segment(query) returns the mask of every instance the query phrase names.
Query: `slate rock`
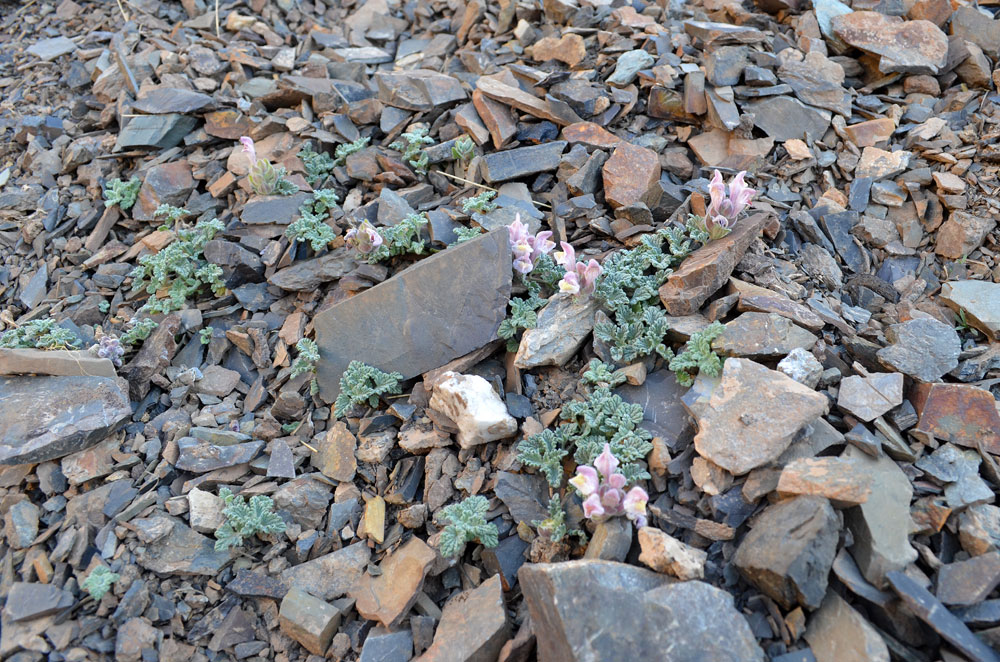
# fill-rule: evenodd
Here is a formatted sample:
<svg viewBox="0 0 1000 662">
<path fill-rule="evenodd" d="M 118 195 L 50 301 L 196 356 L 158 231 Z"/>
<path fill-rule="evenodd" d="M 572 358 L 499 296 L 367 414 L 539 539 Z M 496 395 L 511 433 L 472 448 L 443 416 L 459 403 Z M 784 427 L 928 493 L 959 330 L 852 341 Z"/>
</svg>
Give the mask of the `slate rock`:
<svg viewBox="0 0 1000 662">
<path fill-rule="evenodd" d="M 733 662 L 757 662 L 765 659 L 744 617 L 735 609 L 730 594 L 699 581 L 675 583 L 665 576 L 634 566 L 609 561 L 575 560 L 556 564 L 527 564 L 519 571 L 519 581 L 537 637 L 537 654 L 540 662 L 577 662 L 619 659 L 625 650 L 633 659 L 662 659 L 664 651 L 670 651 L 671 662 L 692 662 L 718 659 Z M 601 596 L 601 609 L 594 609 L 594 595 Z"/>
<path fill-rule="evenodd" d="M 748 581 L 787 610 L 799 605 L 810 610 L 818 608 L 826 595 L 829 574 L 836 554 L 840 527 L 838 517 L 826 499 L 815 496 L 799 496 L 768 507 L 755 519 L 751 521 L 751 529 L 740 544 L 733 559 L 734 564 Z"/>
<path fill-rule="evenodd" d="M 271 224 L 288 225 L 300 216 L 298 209 L 312 200 L 312 194 L 307 192 L 300 192 L 287 196 L 278 195 L 266 196 L 255 196 L 246 202 L 241 211 L 240 219 L 243 223 L 251 225 Z"/>
<path fill-rule="evenodd" d="M 524 522 L 529 523 L 535 520 L 545 520 L 548 516 L 547 511 L 548 493 L 545 481 L 539 474 L 523 474 L 508 472 L 498 472 L 494 489 L 496 495 L 507 507 L 513 520 L 517 523 Z"/>
<path fill-rule="evenodd" d="M 422 69 L 405 71 L 380 71 L 375 74 L 379 100 L 388 105 L 408 110 L 429 111 L 469 98 L 458 79 L 453 76 L 434 71 Z"/>
<path fill-rule="evenodd" d="M 5 605 L 3 611 L 4 621 L 8 620 L 16 622 L 34 619 L 64 611 L 72 607 L 76 601 L 71 593 L 51 584 L 19 582 L 12 583 L 9 587 Z"/>
<path fill-rule="evenodd" d="M 647 52 L 641 49 L 637 49 L 623 53 L 618 56 L 614 72 L 607 78 L 606 82 L 610 85 L 621 87 L 629 85 L 637 76 L 639 71 L 653 65 L 655 58 Z"/>
<path fill-rule="evenodd" d="M 44 39 L 38 41 L 28 48 L 26 52 L 37 57 L 43 61 L 51 61 L 63 55 L 74 52 L 77 48 L 76 44 L 73 40 L 63 36 L 59 37 Z"/>
<path fill-rule="evenodd" d="M 844 457 L 852 459 L 860 465 L 864 471 L 872 475 L 876 486 L 866 502 L 844 511 L 846 525 L 853 535 L 855 544 L 849 549 L 864 577 L 878 588 L 886 587 L 886 573 L 904 568 L 917 558 L 917 552 L 909 542 L 909 534 L 913 528 L 910 510 L 913 488 L 908 478 L 893 460 L 883 455 L 874 459 L 856 447 L 850 446 L 844 451 Z"/>
<path fill-rule="evenodd" d="M 650 207 L 655 206 L 658 201 L 659 190 L 655 186 L 659 180 L 661 169 L 658 156 L 653 150 L 627 142 L 621 142 L 604 164 L 602 170 L 605 198 L 609 206 L 613 208 L 626 207 L 641 202 Z"/>
<path fill-rule="evenodd" d="M 182 88 L 169 88 L 161 87 L 146 92 L 140 95 L 132 105 L 139 112 L 151 114 L 182 113 L 192 113 L 203 109 L 213 104 L 213 98 L 208 95 Z"/>
<path fill-rule="evenodd" d="M 851 13 L 833 17 L 831 24 L 834 33 L 847 44 L 876 55 L 880 55 L 879 70 L 884 73 L 898 72 L 912 74 L 938 74 L 947 63 L 948 39 L 939 27 L 927 20 L 912 20 L 906 21 L 871 11 L 856 11 Z"/>
<path fill-rule="evenodd" d="M 136 556 L 138 564 L 152 572 L 169 575 L 200 575 L 215 576 L 230 560 L 230 551 L 215 551 L 215 541 L 194 531 L 176 519 L 161 514 L 157 514 L 144 520 L 134 520 L 133 525 L 166 529 L 166 534 L 139 549 Z"/>
<path fill-rule="evenodd" d="M 648 373 L 645 380 L 641 386 L 622 385 L 614 391 L 627 402 L 643 406 L 643 417 L 642 427 L 650 431 L 656 436 L 663 438 L 667 446 L 672 449 L 681 448 L 693 438 L 694 428 L 692 421 L 680 398 L 689 390 L 678 383 L 674 374 L 670 370 L 663 369 Z"/>
<path fill-rule="evenodd" d="M 834 591 L 830 591 L 817 611 L 810 617 L 804 636 L 818 662 L 889 662 L 889 651 L 878 632 L 869 624 L 867 620 Z"/>
<path fill-rule="evenodd" d="M 23 549 L 32 545 L 39 532 L 39 519 L 41 512 L 39 508 L 28 500 L 22 500 L 9 507 L 4 517 L 4 534 L 10 547 L 17 549 Z"/>
<path fill-rule="evenodd" d="M 225 446 L 220 446 L 200 441 L 192 437 L 182 437 L 177 442 L 179 453 L 175 466 L 179 469 L 196 473 L 203 473 L 250 462 L 258 455 L 264 445 L 264 441 L 256 441 Z"/>
<path fill-rule="evenodd" d="M 712 349 L 723 355 L 762 360 L 784 357 L 794 350 L 808 350 L 818 341 L 816 336 L 795 324 L 788 318 L 772 313 L 745 312 L 734 320 L 726 324 L 725 329 L 712 343 Z"/>
<path fill-rule="evenodd" d="M 0 464 L 36 463 L 59 458 L 89 447 L 105 439 L 122 425 L 132 414 L 129 399 L 118 380 L 105 377 L 54 376 L 32 377 L 0 377 Z"/>
<path fill-rule="evenodd" d="M 356 254 L 347 247 L 343 247 L 314 258 L 296 261 L 292 265 L 278 270 L 268 277 L 268 283 L 284 290 L 298 292 L 311 291 L 322 284 L 345 276 L 357 268 Z"/>
<path fill-rule="evenodd" d="M 802 61 L 788 60 L 782 63 L 776 73 L 782 82 L 790 85 L 799 99 L 810 106 L 826 109 L 846 117 L 851 116 L 851 95 L 842 85 L 845 79 L 845 74 L 842 66 L 826 57 L 818 51 L 809 51 Z"/>
<path fill-rule="evenodd" d="M 867 501 L 873 489 L 873 477 L 849 459 L 833 457 L 817 457 L 815 458 L 798 458 L 786 464 L 782 470 L 777 487 L 778 494 L 782 496 L 810 495 L 828 498 L 835 507 L 843 508 L 858 505 Z"/>
<path fill-rule="evenodd" d="M 478 587 L 465 592 L 446 603 L 432 645 L 418 660 L 422 662 L 468 661 L 473 662 L 484 662 L 497 659 L 501 649 L 510 637 L 510 629 L 500 577 L 494 576 L 485 581 Z"/>
<path fill-rule="evenodd" d="M 713 241 L 691 253 L 669 277 L 667 281 L 659 290 L 660 299 L 669 314 L 675 316 L 692 315 L 717 291 L 727 282 L 736 265 L 770 219 L 768 214 L 756 214 L 737 222 L 732 232 L 721 239 Z"/>
<path fill-rule="evenodd" d="M 366 637 L 358 662 L 407 662 L 412 659 L 414 647 L 413 634 L 410 629 L 404 629 L 392 632 L 376 626 Z"/>
<path fill-rule="evenodd" d="M 184 208 L 195 185 L 190 166 L 185 159 L 155 166 L 148 170 L 139 191 L 136 203 L 131 211 L 133 219 L 144 221 L 156 220 L 155 211 L 162 203 Z"/>
<path fill-rule="evenodd" d="M 777 363 L 777 370 L 809 388 L 815 389 L 819 382 L 823 371 L 823 366 L 810 352 L 802 348 L 795 348 Z"/>
<path fill-rule="evenodd" d="M 139 115 L 132 117 L 126 125 L 118 132 L 115 147 L 115 151 L 120 151 L 138 148 L 167 149 L 177 146 L 197 125 L 197 119 L 187 115 L 175 113 L 158 115 Z"/>
<path fill-rule="evenodd" d="M 841 380 L 837 406 L 863 421 L 870 422 L 902 403 L 904 379 L 902 373 L 876 373 L 865 377 L 853 375 Z"/>
<path fill-rule="evenodd" d="M 554 170 L 559 166 L 561 156 L 567 145 L 566 141 L 553 141 L 543 144 L 526 146 L 508 150 L 491 152 L 483 156 L 480 165 L 482 176 L 487 183 L 494 183 L 507 181 Z"/>
<path fill-rule="evenodd" d="M 850 211 L 821 215 L 820 222 L 823 229 L 832 242 L 837 253 L 841 258 L 848 269 L 856 273 L 865 273 L 865 260 L 851 233 L 851 229 L 858 223 L 858 213 Z"/>
<path fill-rule="evenodd" d="M 788 140 L 807 138 L 811 140 L 820 140 L 831 123 L 831 114 L 827 111 L 811 107 L 790 96 L 774 96 L 743 103 L 744 110 L 754 116 L 754 125 L 762 130 L 770 137 L 780 142 Z"/>
<path fill-rule="evenodd" d="M 825 397 L 786 376 L 747 359 L 730 358 L 725 361 L 720 378 L 713 379 L 700 375 L 684 403 L 697 421 L 698 431 L 694 439 L 695 448 L 701 456 L 737 476 L 777 459 L 791 443 L 799 431 L 827 411 L 828 405 Z"/>
<path fill-rule="evenodd" d="M 887 578 L 892 589 L 901 599 L 909 611 L 913 613 L 922 620 L 963 655 L 973 662 L 1000 662 L 1000 655 L 988 646 L 972 632 L 928 591 L 901 570 L 896 570 L 888 573 Z"/>
<path fill-rule="evenodd" d="M 535 328 L 526 330 L 523 334 L 514 362 L 515 367 L 525 370 L 547 365 L 561 366 L 566 364 L 584 343 L 593 329 L 595 315 L 598 305 L 594 297 L 575 297 L 563 294 L 557 294 L 549 299 L 547 305 L 539 311 Z"/>
<path fill-rule="evenodd" d="M 942 565 L 938 570 L 936 596 L 943 604 L 951 606 L 968 606 L 980 603 L 1000 584 L 1000 553 L 991 552 L 963 561 L 957 561 Z"/>
<path fill-rule="evenodd" d="M 29 348 L 18 348 L 14 349 L 0 349 L 0 376 L 27 375 L 76 376 L 92 376 L 112 378 L 117 376 L 114 365 L 109 359 L 99 358 L 84 350 L 41 350 Z"/>
<path fill-rule="evenodd" d="M 1000 415 L 997 411 L 995 398 L 990 392 L 970 385 L 936 383 L 938 384 L 917 384 L 914 388 L 910 399 L 919 417 L 918 424 L 909 431 L 916 438 L 930 443 L 932 439 L 977 449 L 981 445 L 989 453 L 1000 454 Z"/>
<path fill-rule="evenodd" d="M 988 504 L 972 505 L 959 514 L 958 522 L 959 530 L 959 540 L 963 550 L 974 556 L 988 553 L 992 551 L 1000 550 L 1000 508 Z"/>
<path fill-rule="evenodd" d="M 886 367 L 903 373 L 920 382 L 935 382 L 958 366 L 958 358 L 961 351 L 961 342 L 954 328 L 935 319 L 925 318 L 916 318 L 892 325 L 884 332 L 891 345 L 878 351 L 877 355 L 880 362 Z"/>
<path fill-rule="evenodd" d="M 506 230 L 499 230 L 458 245 L 425 259 L 387 281 L 322 311 L 313 318 L 321 356 L 317 375 L 321 398 L 332 402 L 339 392 L 339 380 L 350 361 L 360 356 L 380 370 L 401 372 L 406 379 L 422 374 L 483 346 L 495 339 L 501 321 L 505 318 L 512 277 L 510 249 Z M 456 319 L 454 310 L 462 310 L 462 315 Z"/>
<path fill-rule="evenodd" d="M 324 656 L 340 623 L 342 614 L 336 607 L 321 600 L 298 588 L 293 588 L 282 599 L 278 619 L 282 633 L 292 638 L 314 655 Z"/>
<path fill-rule="evenodd" d="M 986 281 L 961 280 L 943 283 L 941 287 L 940 299 L 955 311 L 964 311 L 967 322 L 994 340 L 1000 340 L 1000 283 L 994 283 Z"/>
<path fill-rule="evenodd" d="M 348 482 L 354 479 L 357 468 L 357 462 L 355 454 L 357 449 L 357 440 L 343 421 L 339 421 L 329 428 L 322 442 L 314 440 L 313 444 L 318 451 L 312 455 L 312 464 L 324 475 L 338 482 Z"/>
<path fill-rule="evenodd" d="M 972 6 L 960 6 L 950 16 L 950 32 L 955 37 L 972 42 L 978 46 L 995 61 L 1000 53 L 1000 20 L 990 18 L 981 11 Z"/>
<path fill-rule="evenodd" d="M 301 588 L 323 600 L 332 600 L 346 594 L 362 575 L 369 561 L 371 553 L 366 543 L 362 541 L 298 565 L 283 570 L 280 576 L 281 581 L 288 586 Z"/>
<path fill-rule="evenodd" d="M 624 517 L 614 517 L 600 522 L 596 526 L 587 544 L 584 559 L 591 559 L 624 562 L 632 545 L 634 531 L 632 523 Z"/>
<path fill-rule="evenodd" d="M 392 628 L 407 614 L 419 596 L 426 576 L 437 556 L 436 551 L 416 536 L 382 559 L 380 566 L 381 574 L 376 577 L 366 573 L 352 587 L 348 595 L 356 601 L 355 607 L 363 618 L 378 621 L 387 628 Z"/>
<path fill-rule="evenodd" d="M 639 561 L 655 571 L 673 576 L 684 581 L 704 578 L 704 568 L 707 557 L 706 552 L 683 543 L 657 528 L 645 526 L 638 530 L 638 538 L 641 549 Z"/>
<path fill-rule="evenodd" d="M 955 260 L 963 258 L 980 247 L 988 234 L 996 227 L 996 219 L 976 215 L 962 211 L 954 211 L 948 219 L 938 228 L 935 247 L 935 252 L 942 257 Z"/>
</svg>

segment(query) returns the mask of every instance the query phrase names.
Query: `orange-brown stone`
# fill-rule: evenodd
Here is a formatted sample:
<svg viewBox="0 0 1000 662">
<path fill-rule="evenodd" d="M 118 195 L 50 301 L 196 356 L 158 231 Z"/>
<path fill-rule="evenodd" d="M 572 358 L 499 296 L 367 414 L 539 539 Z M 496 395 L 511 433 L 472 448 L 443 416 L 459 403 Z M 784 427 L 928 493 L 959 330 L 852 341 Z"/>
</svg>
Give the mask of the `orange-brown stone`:
<svg viewBox="0 0 1000 662">
<path fill-rule="evenodd" d="M 606 201 L 612 208 L 616 208 L 642 202 L 651 207 L 658 201 L 653 198 L 656 185 L 660 177 L 661 171 L 658 155 L 652 150 L 625 142 L 621 142 L 603 167 L 603 180 Z"/>
<path fill-rule="evenodd" d="M 918 425 L 909 432 L 919 439 L 930 441 L 934 439 L 976 449 L 979 444 L 989 453 L 1000 454 L 1000 415 L 997 411 L 995 399 L 990 392 L 970 385 L 934 383 L 920 383 L 915 386 L 911 394 L 911 401 L 919 415 Z"/>
</svg>

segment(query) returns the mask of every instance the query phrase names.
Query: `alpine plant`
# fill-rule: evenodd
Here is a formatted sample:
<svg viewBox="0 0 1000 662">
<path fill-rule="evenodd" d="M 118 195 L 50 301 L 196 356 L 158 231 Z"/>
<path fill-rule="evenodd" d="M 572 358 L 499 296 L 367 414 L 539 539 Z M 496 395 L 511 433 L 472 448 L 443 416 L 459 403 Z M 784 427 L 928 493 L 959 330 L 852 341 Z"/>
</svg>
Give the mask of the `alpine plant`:
<svg viewBox="0 0 1000 662">
<path fill-rule="evenodd" d="M 744 181 L 745 171 L 741 171 L 730 181 L 728 195 L 720 172 L 715 170 L 709 185 L 710 201 L 703 220 L 704 228 L 711 240 L 719 239 L 727 235 L 731 230 L 734 223 L 756 194 L 756 190 L 748 187 Z"/>
<path fill-rule="evenodd" d="M 606 443 L 602 452 L 594 461 L 594 466 L 584 465 L 577 466 L 577 474 L 569 481 L 584 498 L 583 505 L 584 517 L 596 521 L 602 521 L 611 517 L 624 515 L 639 528 L 647 525 L 646 506 L 649 496 L 640 486 L 634 486 L 626 492 L 624 488 L 627 481 L 626 477 L 617 471 L 620 461 L 611 453 L 610 444 Z"/>
</svg>

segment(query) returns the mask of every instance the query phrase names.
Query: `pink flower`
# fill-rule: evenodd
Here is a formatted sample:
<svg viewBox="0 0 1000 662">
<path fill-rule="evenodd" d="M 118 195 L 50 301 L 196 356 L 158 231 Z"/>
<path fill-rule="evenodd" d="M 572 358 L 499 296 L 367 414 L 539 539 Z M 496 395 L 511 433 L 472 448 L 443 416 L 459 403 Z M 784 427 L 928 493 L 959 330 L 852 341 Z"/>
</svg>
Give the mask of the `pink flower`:
<svg viewBox="0 0 1000 662">
<path fill-rule="evenodd" d="M 734 219 L 745 209 L 756 193 L 756 190 L 747 187 L 744 181 L 745 171 L 741 171 L 734 177 L 729 186 L 730 193 L 729 200 L 732 210 L 731 218 Z"/>
<path fill-rule="evenodd" d="M 594 462 L 594 466 L 601 474 L 603 478 L 607 480 L 614 474 L 619 465 L 618 459 L 611 453 L 610 444 L 606 442 L 602 453 L 598 456 Z"/>
<path fill-rule="evenodd" d="M 646 525 L 646 507 L 648 500 L 648 494 L 641 487 L 635 486 L 625 495 L 623 506 L 624 511 L 627 518 L 635 522 L 637 527 L 641 527 Z"/>
<path fill-rule="evenodd" d="M 730 226 L 745 209 L 756 193 L 755 189 L 749 188 L 744 181 L 745 171 L 739 172 L 731 181 L 729 185 L 729 195 L 726 197 L 726 188 L 720 172 L 715 170 L 709 185 L 710 202 L 706 210 L 705 223 L 711 238 L 715 239 L 728 234 Z"/>
<path fill-rule="evenodd" d="M 605 511 L 599 494 L 595 493 L 584 500 L 583 507 L 585 517 L 592 519 L 604 515 Z"/>
<path fill-rule="evenodd" d="M 598 490 L 600 482 L 597 472 L 594 468 L 586 465 L 577 466 L 577 473 L 569 482 L 586 498 Z"/>
<path fill-rule="evenodd" d="M 540 256 L 551 251 L 555 244 L 548 239 L 553 235 L 551 231 L 538 232 L 534 237 L 529 233 L 527 225 L 522 223 L 518 213 L 513 223 L 508 226 L 509 241 L 514 260 L 514 267 L 519 273 L 526 274 L 531 272 Z"/>
<path fill-rule="evenodd" d="M 586 264 L 576 262 L 575 250 L 572 245 L 566 242 L 560 242 L 563 250 L 554 254 L 556 262 L 565 268 L 566 273 L 559 283 L 560 291 L 570 294 L 590 295 L 595 291 L 597 278 L 602 272 L 602 268 L 598 262 L 592 259 Z"/>
<path fill-rule="evenodd" d="M 249 154 L 249 158 L 251 166 L 257 163 L 257 158 L 253 139 L 247 136 L 242 136 L 238 141 L 243 145 L 242 152 Z"/>
<path fill-rule="evenodd" d="M 352 228 L 345 233 L 345 242 L 360 253 L 364 254 L 368 254 L 380 247 L 384 240 L 371 223 L 366 220 L 361 223 L 357 228 Z"/>
</svg>

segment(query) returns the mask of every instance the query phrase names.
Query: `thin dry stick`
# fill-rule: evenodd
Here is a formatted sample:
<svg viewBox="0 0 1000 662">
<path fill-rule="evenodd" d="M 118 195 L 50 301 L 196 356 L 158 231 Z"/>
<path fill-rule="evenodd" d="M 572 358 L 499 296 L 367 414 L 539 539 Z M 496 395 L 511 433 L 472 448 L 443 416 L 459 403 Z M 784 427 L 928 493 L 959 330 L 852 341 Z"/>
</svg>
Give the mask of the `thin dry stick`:
<svg viewBox="0 0 1000 662">
<path fill-rule="evenodd" d="M 473 186 L 498 193 L 500 192 L 497 189 L 481 184 L 448 173 L 440 170 L 435 170 L 434 172 L 464 183 Z M 551 206 L 545 203 L 538 202 L 533 200 L 533 204 L 551 209 Z"/>
<path fill-rule="evenodd" d="M 116 0 L 118 6 L 125 22 L 129 22 L 129 17 L 124 8 L 122 4 L 121 0 Z"/>
<path fill-rule="evenodd" d="M 219 19 L 219 0 L 215 0 L 215 25 L 216 29 L 217 37 L 221 38 L 220 24 Z"/>
</svg>

